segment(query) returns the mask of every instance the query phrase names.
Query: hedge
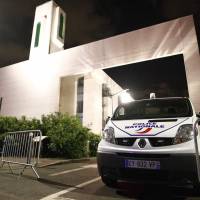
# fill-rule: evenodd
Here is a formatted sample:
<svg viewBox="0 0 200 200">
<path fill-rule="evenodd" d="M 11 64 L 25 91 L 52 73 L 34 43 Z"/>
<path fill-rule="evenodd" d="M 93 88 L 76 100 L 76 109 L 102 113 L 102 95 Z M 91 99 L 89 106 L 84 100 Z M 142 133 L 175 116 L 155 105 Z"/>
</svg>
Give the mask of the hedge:
<svg viewBox="0 0 200 200">
<path fill-rule="evenodd" d="M 89 145 L 89 156 L 96 156 L 97 148 L 99 143 L 101 139 L 100 135 L 98 135 L 94 134 L 90 132 L 88 133 L 89 139 L 88 137 Z"/>
<path fill-rule="evenodd" d="M 79 158 L 89 156 L 96 156 L 97 146 L 100 140 L 100 136 L 94 134 L 87 128 L 82 125 L 79 119 L 73 116 L 69 116 L 68 114 L 54 113 L 55 114 L 43 115 L 40 120 L 36 119 L 29 119 L 23 116 L 19 120 L 15 117 L 8 117 L 0 116 L 0 146 L 2 147 L 3 136 L 7 132 L 38 129 L 41 130 L 43 135 L 48 136 L 48 138 L 43 141 L 42 150 L 42 156 L 54 157 L 73 158 Z M 89 139 L 89 153 L 87 147 L 88 141 Z"/>
</svg>

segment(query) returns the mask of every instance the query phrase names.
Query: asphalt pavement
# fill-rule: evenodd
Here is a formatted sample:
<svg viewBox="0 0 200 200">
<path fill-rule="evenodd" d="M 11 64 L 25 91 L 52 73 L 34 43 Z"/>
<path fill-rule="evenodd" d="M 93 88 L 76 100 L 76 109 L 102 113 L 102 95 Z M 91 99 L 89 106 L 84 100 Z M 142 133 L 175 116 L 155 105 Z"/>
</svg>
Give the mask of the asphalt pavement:
<svg viewBox="0 0 200 200">
<path fill-rule="evenodd" d="M 138 199 L 136 200 L 157 199 L 161 200 L 165 199 L 167 200 L 174 199 L 183 200 L 200 199 L 200 194 L 194 193 L 192 187 L 179 188 L 177 187 L 169 187 L 165 185 L 151 185 L 133 184 L 122 182 L 119 183 L 117 189 L 110 188 L 104 185 L 99 177 L 95 159 L 82 161 L 70 162 L 60 164 L 48 165 L 38 168 L 37 170 L 41 178 L 38 181 L 31 169 L 26 169 L 23 176 L 18 175 L 22 169 L 22 166 L 14 165 L 12 167 L 14 174 L 12 174 L 7 165 L 0 169 L 0 200 L 113 200 Z"/>
</svg>

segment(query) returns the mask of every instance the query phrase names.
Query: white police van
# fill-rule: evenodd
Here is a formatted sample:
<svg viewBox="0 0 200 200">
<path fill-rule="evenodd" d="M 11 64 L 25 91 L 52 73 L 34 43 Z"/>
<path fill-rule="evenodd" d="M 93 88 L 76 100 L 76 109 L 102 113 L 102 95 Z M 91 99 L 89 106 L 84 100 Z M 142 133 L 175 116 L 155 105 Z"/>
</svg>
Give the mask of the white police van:
<svg viewBox="0 0 200 200">
<path fill-rule="evenodd" d="M 139 100 L 134 101 L 130 103 L 118 106 L 113 115 L 107 123 L 103 131 L 103 137 L 98 147 L 97 160 L 99 173 L 104 183 L 109 186 L 114 186 L 120 180 L 139 182 L 154 182 L 191 183 L 195 186 L 199 186 L 198 174 L 199 170 L 199 158 L 198 147 L 200 144 L 198 130 L 193 128 L 199 126 L 196 126 L 199 115 L 195 113 L 194 108 L 188 98 L 158 98 Z"/>
</svg>

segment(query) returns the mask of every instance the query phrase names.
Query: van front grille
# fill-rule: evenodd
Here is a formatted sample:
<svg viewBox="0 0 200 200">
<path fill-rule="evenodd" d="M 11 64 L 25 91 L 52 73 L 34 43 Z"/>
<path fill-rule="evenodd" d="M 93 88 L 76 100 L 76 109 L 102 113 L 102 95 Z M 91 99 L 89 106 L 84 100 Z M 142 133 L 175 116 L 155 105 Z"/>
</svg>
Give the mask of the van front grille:
<svg viewBox="0 0 200 200">
<path fill-rule="evenodd" d="M 174 143 L 174 138 L 148 138 L 149 142 L 150 142 L 151 146 L 155 147 L 168 146 L 175 144 Z"/>
<path fill-rule="evenodd" d="M 136 140 L 138 138 L 115 138 L 116 143 L 117 145 L 126 146 L 132 146 Z"/>
<path fill-rule="evenodd" d="M 148 139 L 152 147 L 156 147 L 169 146 L 174 144 L 174 138 L 160 138 L 154 137 L 156 138 L 145 138 Z M 133 146 L 133 145 L 137 139 L 140 139 L 138 138 L 128 138 L 124 137 L 126 138 L 115 138 L 115 141 L 117 145 L 126 146 Z"/>
</svg>

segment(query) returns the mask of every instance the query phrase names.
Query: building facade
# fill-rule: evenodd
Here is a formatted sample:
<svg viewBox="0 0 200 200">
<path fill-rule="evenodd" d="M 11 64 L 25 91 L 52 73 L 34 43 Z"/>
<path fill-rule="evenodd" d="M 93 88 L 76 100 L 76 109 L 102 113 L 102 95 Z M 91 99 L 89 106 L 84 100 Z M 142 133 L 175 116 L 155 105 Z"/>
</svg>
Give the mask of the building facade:
<svg viewBox="0 0 200 200">
<path fill-rule="evenodd" d="M 46 114 L 60 111 L 78 115 L 82 119 L 83 123 L 95 132 L 99 133 L 102 128 L 102 119 L 111 112 L 102 109 L 102 105 L 111 98 L 102 100 L 102 89 L 110 80 L 106 81 L 101 69 L 117 66 L 178 54 L 182 54 L 184 58 L 185 68 L 187 79 L 189 95 L 197 111 L 200 111 L 200 78 L 200 69 L 199 65 L 200 61 L 199 51 L 193 18 L 192 15 L 167 22 L 138 30 L 116 36 L 95 42 L 69 49 L 50 54 L 43 56 L 37 56 L 33 53 L 29 60 L 5 67 L 0 69 L 0 83 L 1 115 L 15 116 L 19 117 L 23 115 L 30 117 L 40 118 L 42 114 Z M 37 45 L 37 40 L 32 39 L 32 45 Z M 112 83 L 116 88 L 120 88 L 116 83 Z M 37 22 L 35 26 L 35 32 L 37 35 Z M 101 98 L 95 99 L 98 94 Z M 63 102 L 72 102 L 67 105 Z M 42 45 L 39 41 L 38 47 Z M 84 112 L 86 117 L 84 119 Z"/>
<path fill-rule="evenodd" d="M 96 133 L 100 133 L 105 124 L 106 118 L 112 115 L 113 110 L 118 106 L 118 95 L 112 95 L 124 90 L 120 86 L 109 77 L 106 73 L 101 70 L 96 70 L 91 72 L 83 74 L 78 75 L 74 75 L 63 77 L 61 77 L 60 82 L 60 88 L 59 111 L 65 113 L 79 117 L 83 125 L 91 129 Z"/>
</svg>

